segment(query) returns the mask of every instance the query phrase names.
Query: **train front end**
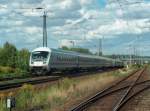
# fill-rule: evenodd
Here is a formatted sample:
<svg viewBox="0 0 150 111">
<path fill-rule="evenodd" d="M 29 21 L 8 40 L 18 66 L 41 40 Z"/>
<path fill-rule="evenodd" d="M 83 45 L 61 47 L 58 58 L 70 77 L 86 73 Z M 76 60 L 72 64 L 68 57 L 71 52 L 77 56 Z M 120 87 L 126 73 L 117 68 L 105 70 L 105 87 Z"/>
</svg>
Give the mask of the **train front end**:
<svg viewBox="0 0 150 111">
<path fill-rule="evenodd" d="M 49 48 L 45 47 L 41 47 L 39 48 L 38 48 L 32 51 L 30 57 L 30 65 L 29 63 L 30 68 L 30 72 L 35 75 L 44 75 L 50 71 L 49 62 L 50 58 L 50 54 L 51 52 Z"/>
</svg>

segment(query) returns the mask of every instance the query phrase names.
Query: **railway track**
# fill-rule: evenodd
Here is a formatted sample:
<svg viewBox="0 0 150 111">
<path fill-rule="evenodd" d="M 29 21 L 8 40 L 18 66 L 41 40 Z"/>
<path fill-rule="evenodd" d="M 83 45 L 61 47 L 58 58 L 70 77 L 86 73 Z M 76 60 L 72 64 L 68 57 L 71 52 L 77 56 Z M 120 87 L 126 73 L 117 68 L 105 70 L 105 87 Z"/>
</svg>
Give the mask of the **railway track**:
<svg viewBox="0 0 150 111">
<path fill-rule="evenodd" d="M 36 75 L 32 75 L 28 72 L 29 73 L 25 74 L 29 76 L 21 77 L 6 77 L 0 78 L 0 83 L 3 82 L 17 79 L 26 79 L 30 78 L 28 79 L 32 78 L 36 78 L 37 76 Z M 120 68 L 109 68 L 107 69 L 102 70 L 90 71 L 81 71 L 77 73 L 78 72 L 75 72 L 73 73 L 75 77 L 77 75 L 75 74 L 80 74 L 78 75 L 84 74 L 82 75 L 90 73 L 102 72 L 107 71 L 111 71 L 119 69 Z M 73 72 L 65 72 L 66 73 L 60 72 L 54 72 L 49 75 L 56 76 L 61 76 L 59 75 L 64 76 L 69 76 L 71 75 L 69 74 Z M 37 77 L 43 77 L 43 75 L 39 76 Z"/>
<path fill-rule="evenodd" d="M 27 77 L 23 79 L 24 78 L 15 78 L 13 79 L 11 78 L 7 80 L 0 81 L 0 91 L 9 89 L 14 88 L 20 87 L 24 84 L 33 84 L 33 85 L 41 83 L 49 82 L 58 80 L 64 77 L 74 78 L 75 77 L 84 76 L 90 74 L 94 74 L 101 73 L 107 71 L 107 72 L 112 71 L 117 69 L 106 69 L 108 70 L 105 70 L 101 71 L 103 70 L 88 72 L 82 72 L 74 73 L 70 75 L 68 72 L 68 74 L 66 73 L 67 74 L 59 73 L 58 74 L 56 73 L 52 74 L 52 76 L 44 76 L 34 77 L 36 76 L 31 77 Z"/>
<path fill-rule="evenodd" d="M 45 76 L 47 77 L 43 77 L 31 78 L 23 79 L 19 79 L 15 81 L 10 82 L 8 81 L 4 83 L 0 83 L 0 91 L 8 89 L 20 87 L 24 84 L 34 84 L 32 85 L 36 84 L 43 83 L 51 81 L 55 81 L 61 78 L 62 77 L 56 76 Z"/>
<path fill-rule="evenodd" d="M 143 68 L 145 69 L 142 69 L 133 73 L 127 77 L 123 79 L 118 82 L 115 83 L 111 86 L 97 93 L 97 94 L 81 103 L 70 110 L 71 111 L 118 111 L 122 109 L 125 105 L 130 100 L 135 96 L 140 93 L 150 88 L 150 81 L 147 77 L 147 68 Z"/>
</svg>

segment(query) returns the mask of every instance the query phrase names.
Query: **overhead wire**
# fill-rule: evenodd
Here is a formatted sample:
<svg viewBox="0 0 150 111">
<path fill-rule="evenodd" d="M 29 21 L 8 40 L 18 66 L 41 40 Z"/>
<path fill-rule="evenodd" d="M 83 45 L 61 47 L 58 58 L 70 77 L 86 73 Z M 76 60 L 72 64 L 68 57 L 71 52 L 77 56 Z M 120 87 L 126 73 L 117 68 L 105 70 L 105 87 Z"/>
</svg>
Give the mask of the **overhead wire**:
<svg viewBox="0 0 150 111">
<path fill-rule="evenodd" d="M 139 51 L 139 53 L 136 48 L 135 50 L 135 46 L 133 46 L 134 54 L 137 58 L 138 56 L 139 55 L 140 58 L 137 59 L 139 59 L 141 64 L 142 64 L 143 60 L 142 61 L 142 57 L 140 57 L 141 56 L 143 56 L 142 52 L 140 51 L 142 51 L 140 47 L 140 43 L 138 43 L 139 49 L 138 47 Z M 118 3 L 121 9 L 123 10 L 123 8 L 120 2 L 118 1 L 120 0 L 116 0 Z M 137 37 L 137 41 L 138 41 L 142 38 L 141 37 L 138 33 Z M 133 4 L 137 4 L 138 3 L 138 4 L 139 6 L 139 3 L 142 8 L 141 4 L 142 2 L 137 2 L 135 3 L 131 3 Z M 138 27 L 137 22 L 135 22 L 136 27 Z M 128 4 L 129 4 L 129 1 L 125 0 Z M 128 20 L 127 23 L 128 27 L 129 27 Z M 129 28 L 129 29 L 130 29 L 131 28 Z M 141 33 L 142 33 L 142 32 L 141 31 Z M 129 46 L 130 48 L 130 45 Z"/>
</svg>

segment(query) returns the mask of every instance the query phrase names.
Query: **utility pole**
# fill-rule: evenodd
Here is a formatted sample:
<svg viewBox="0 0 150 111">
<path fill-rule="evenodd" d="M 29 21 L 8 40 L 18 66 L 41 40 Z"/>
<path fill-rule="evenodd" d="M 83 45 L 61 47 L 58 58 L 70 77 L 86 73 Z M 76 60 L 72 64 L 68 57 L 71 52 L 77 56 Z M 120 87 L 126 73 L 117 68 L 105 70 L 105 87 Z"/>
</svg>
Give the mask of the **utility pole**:
<svg viewBox="0 0 150 111">
<path fill-rule="evenodd" d="M 72 46 L 74 49 L 75 45 L 75 41 L 71 40 L 70 43 L 72 43 Z"/>
<path fill-rule="evenodd" d="M 40 10 L 44 9 L 44 13 L 42 17 L 43 17 L 43 47 L 47 47 L 47 15 L 45 9 L 46 8 L 39 7 L 35 9 L 40 9 Z"/>
<path fill-rule="evenodd" d="M 130 45 L 129 44 L 130 56 L 130 67 L 132 64 L 132 52 L 131 49 L 132 51 L 132 46 Z"/>
<path fill-rule="evenodd" d="M 138 45 L 138 47 L 139 51 L 138 49 L 139 55 L 139 59 L 138 57 L 139 61 L 139 64 L 142 65 L 142 53 L 140 41 L 141 37 L 139 36 L 141 35 L 137 36 L 138 42 L 139 40 Z"/>
<path fill-rule="evenodd" d="M 43 47 L 47 47 L 47 31 L 46 20 L 47 16 L 45 11 L 44 10 L 43 19 Z"/>
<path fill-rule="evenodd" d="M 136 63 L 136 49 L 134 44 L 133 46 L 133 61 L 135 65 Z"/>
<path fill-rule="evenodd" d="M 84 38 L 82 39 L 86 40 L 86 31 L 84 31 Z"/>
<path fill-rule="evenodd" d="M 99 38 L 99 42 L 98 49 L 98 55 L 101 56 L 102 54 L 102 40 L 103 39 Z"/>
<path fill-rule="evenodd" d="M 47 47 L 47 25 L 46 21 L 47 17 L 47 13 L 46 12 L 48 11 L 45 11 L 45 8 L 41 7 L 36 7 L 38 8 L 21 8 L 24 9 L 32 9 L 32 11 L 36 9 L 39 10 L 44 10 L 43 16 L 42 15 L 43 19 L 43 47 Z"/>
</svg>

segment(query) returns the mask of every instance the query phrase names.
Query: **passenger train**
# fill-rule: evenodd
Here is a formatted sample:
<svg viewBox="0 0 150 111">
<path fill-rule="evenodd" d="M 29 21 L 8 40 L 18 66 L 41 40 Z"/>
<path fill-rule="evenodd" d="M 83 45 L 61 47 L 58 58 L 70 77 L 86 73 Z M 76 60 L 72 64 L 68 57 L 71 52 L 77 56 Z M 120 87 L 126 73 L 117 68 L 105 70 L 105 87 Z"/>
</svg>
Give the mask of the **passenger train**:
<svg viewBox="0 0 150 111">
<path fill-rule="evenodd" d="M 36 74 L 41 75 L 41 74 L 45 75 L 47 73 L 55 71 L 76 70 L 91 69 L 107 68 L 110 67 L 123 67 L 123 62 L 116 60 L 104 57 L 92 55 L 83 54 L 72 51 L 68 51 L 57 49 L 53 49 L 46 47 L 40 47 L 38 48 L 37 48 L 31 52 L 29 65 L 30 67 L 30 72 L 31 70 L 32 74 Z"/>
</svg>

